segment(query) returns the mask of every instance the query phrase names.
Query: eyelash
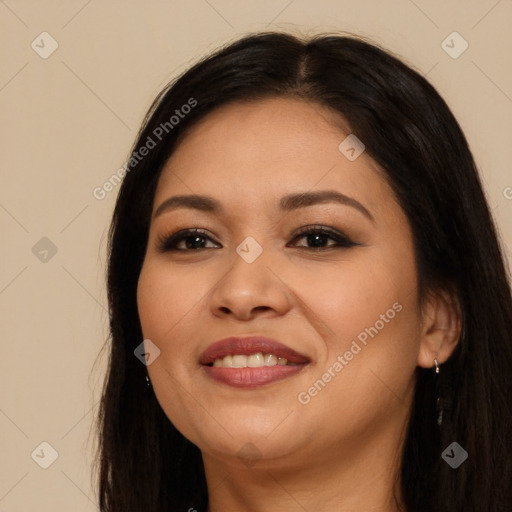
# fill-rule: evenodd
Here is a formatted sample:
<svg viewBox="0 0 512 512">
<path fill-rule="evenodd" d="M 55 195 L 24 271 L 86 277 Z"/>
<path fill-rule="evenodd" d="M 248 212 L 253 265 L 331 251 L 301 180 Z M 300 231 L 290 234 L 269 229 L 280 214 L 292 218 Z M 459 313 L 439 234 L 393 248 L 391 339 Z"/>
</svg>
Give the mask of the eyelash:
<svg viewBox="0 0 512 512">
<path fill-rule="evenodd" d="M 330 230 L 323 226 L 310 226 L 302 230 L 295 234 L 292 241 L 302 238 L 309 235 L 321 235 L 326 236 L 336 241 L 336 244 L 325 247 L 308 247 L 300 246 L 301 249 L 308 249 L 312 251 L 323 251 L 335 248 L 350 248 L 361 244 L 354 242 L 344 235 Z M 212 248 L 202 247 L 195 249 L 180 249 L 176 248 L 176 244 L 188 238 L 199 237 L 213 241 L 206 232 L 198 228 L 179 231 L 170 236 L 165 234 L 159 236 L 157 243 L 160 252 L 183 252 L 198 251 Z"/>
</svg>

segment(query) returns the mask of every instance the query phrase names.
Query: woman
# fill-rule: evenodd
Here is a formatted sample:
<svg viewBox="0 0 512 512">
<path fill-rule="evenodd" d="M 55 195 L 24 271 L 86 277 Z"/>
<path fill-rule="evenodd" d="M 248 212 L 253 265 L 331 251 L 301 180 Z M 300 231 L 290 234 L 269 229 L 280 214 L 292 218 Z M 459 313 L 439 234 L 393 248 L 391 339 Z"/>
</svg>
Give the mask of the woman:
<svg viewBox="0 0 512 512">
<path fill-rule="evenodd" d="M 457 122 L 437 92 L 417 73 L 378 47 L 353 37 L 320 36 L 304 41 L 285 33 L 252 34 L 222 49 L 192 67 L 159 95 L 148 113 L 134 147 L 118 197 L 110 233 L 108 288 L 111 322 L 111 359 L 100 412 L 100 506 L 102 511 L 360 511 L 505 511 L 511 509 L 511 365 L 512 300 L 503 258 L 471 152 Z"/>
</svg>

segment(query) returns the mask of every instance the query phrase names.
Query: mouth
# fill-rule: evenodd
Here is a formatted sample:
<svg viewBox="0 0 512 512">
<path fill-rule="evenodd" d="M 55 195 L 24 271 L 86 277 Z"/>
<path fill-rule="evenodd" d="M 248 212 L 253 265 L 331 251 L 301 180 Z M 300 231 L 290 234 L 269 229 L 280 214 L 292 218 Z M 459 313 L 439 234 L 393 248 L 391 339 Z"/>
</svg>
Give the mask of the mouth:
<svg viewBox="0 0 512 512">
<path fill-rule="evenodd" d="M 243 338 L 231 337 L 217 342 L 209 346 L 201 356 L 199 362 L 207 375 L 214 380 L 231 386 L 243 388 L 252 388 L 257 387 L 290 377 L 301 371 L 311 361 L 306 357 L 285 345 L 272 339 L 260 337 L 249 337 Z"/>
</svg>

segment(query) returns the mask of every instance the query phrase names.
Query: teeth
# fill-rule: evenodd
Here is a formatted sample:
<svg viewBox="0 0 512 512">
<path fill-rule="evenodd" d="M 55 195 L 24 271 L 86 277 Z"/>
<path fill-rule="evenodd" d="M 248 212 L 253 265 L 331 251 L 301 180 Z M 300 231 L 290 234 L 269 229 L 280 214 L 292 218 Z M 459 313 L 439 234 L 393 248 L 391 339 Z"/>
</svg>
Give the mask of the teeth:
<svg viewBox="0 0 512 512">
<path fill-rule="evenodd" d="M 271 354 L 266 354 L 264 357 L 265 366 L 272 366 L 277 365 L 277 357 Z"/>
<path fill-rule="evenodd" d="M 216 367 L 226 367 L 228 368 L 233 367 L 233 359 L 231 355 L 227 355 L 229 356 L 226 356 L 222 359 L 216 359 L 214 362 L 213 366 Z"/>
<path fill-rule="evenodd" d="M 251 355 L 247 357 L 247 366 L 253 368 L 264 366 L 264 358 L 262 353 L 257 353 Z"/>
<path fill-rule="evenodd" d="M 246 355 L 233 355 L 232 359 L 233 363 L 232 362 L 232 367 L 236 368 L 240 368 L 247 367 L 247 359 L 248 359 Z"/>
<path fill-rule="evenodd" d="M 272 354 L 265 354 L 258 352 L 259 353 L 252 354 L 248 356 L 235 354 L 236 355 L 228 355 L 223 358 L 217 358 L 213 364 L 214 367 L 233 368 L 247 368 L 245 367 L 256 368 L 265 366 L 286 365 L 296 365 L 296 363 L 288 363 L 287 358 L 277 357 Z"/>
</svg>

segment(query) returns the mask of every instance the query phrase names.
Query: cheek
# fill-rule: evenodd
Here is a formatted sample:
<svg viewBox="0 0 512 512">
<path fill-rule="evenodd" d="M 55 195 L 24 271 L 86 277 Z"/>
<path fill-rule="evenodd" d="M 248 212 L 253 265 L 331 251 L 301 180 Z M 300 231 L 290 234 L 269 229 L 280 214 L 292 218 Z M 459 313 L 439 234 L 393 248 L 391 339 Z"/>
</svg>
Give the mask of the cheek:
<svg viewBox="0 0 512 512">
<path fill-rule="evenodd" d="M 152 261 L 144 264 L 139 279 L 137 293 L 137 301 L 140 320 L 144 337 L 151 339 L 159 345 L 165 345 L 168 338 L 175 334 L 174 329 L 181 327 L 193 310 L 198 301 L 206 292 L 205 279 L 199 279 L 187 270 L 170 270 L 166 264 Z M 166 350 L 173 347 L 166 346 Z"/>
<path fill-rule="evenodd" d="M 330 334 L 324 341 L 326 348 L 313 371 L 309 375 L 310 388 L 303 388 L 302 403 L 309 401 L 304 410 L 320 421 L 326 410 L 341 409 L 351 425 L 369 426 L 378 417 L 390 417 L 394 414 L 403 412 L 407 394 L 411 392 L 419 346 L 419 321 L 415 291 L 416 273 L 413 261 L 404 257 L 404 262 L 397 264 L 394 259 L 369 262 L 360 261 L 342 267 L 328 279 L 319 275 L 317 280 L 309 285 L 312 307 L 323 323 L 329 327 Z M 323 426 L 327 429 L 340 427 L 337 420 Z"/>
<path fill-rule="evenodd" d="M 203 290 L 205 279 L 199 279 L 186 270 L 171 271 L 167 264 L 151 260 L 144 263 L 139 279 L 137 291 L 138 311 L 144 338 L 150 339 L 160 350 L 160 355 L 147 369 L 155 395 L 165 413 L 177 429 L 190 439 L 195 437 L 195 418 L 200 417 L 202 411 L 193 395 L 186 391 L 190 386 L 188 374 L 195 369 L 187 356 L 189 348 L 186 343 L 179 343 L 179 340 L 189 340 L 189 334 L 197 330 L 198 319 L 194 317 L 194 307 L 200 307 L 200 298 L 205 295 L 207 287 Z M 191 284 L 197 282 L 197 287 Z"/>
<path fill-rule="evenodd" d="M 369 256 L 365 258 L 359 258 L 341 265 L 335 271 L 332 267 L 317 271 L 314 279 L 305 279 L 301 286 L 309 292 L 304 298 L 317 315 L 330 330 L 327 339 L 333 342 L 332 347 L 341 349 L 360 333 L 377 324 L 378 331 L 389 330 L 389 325 L 399 323 L 394 320 L 403 315 L 397 313 L 396 309 L 404 309 L 406 305 L 408 310 L 414 306 L 415 294 L 410 291 L 416 279 L 414 266 L 406 264 L 397 266 Z"/>
</svg>

